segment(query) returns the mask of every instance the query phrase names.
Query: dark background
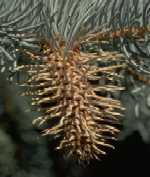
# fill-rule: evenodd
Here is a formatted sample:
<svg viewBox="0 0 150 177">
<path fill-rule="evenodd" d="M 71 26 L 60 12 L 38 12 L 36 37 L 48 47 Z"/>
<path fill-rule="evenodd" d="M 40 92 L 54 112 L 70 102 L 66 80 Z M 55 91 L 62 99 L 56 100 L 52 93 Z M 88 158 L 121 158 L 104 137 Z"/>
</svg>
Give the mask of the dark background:
<svg viewBox="0 0 150 177">
<path fill-rule="evenodd" d="M 37 129 L 32 125 L 32 121 L 37 114 L 35 111 L 31 112 L 24 111 L 31 106 L 27 103 L 31 100 L 16 95 L 19 91 L 16 86 L 8 83 L 3 75 L 1 75 L 0 94 L 0 176 L 3 177 L 54 177 L 85 177 L 112 176 L 116 175 L 121 176 L 125 174 L 128 175 L 139 173 L 145 176 L 148 171 L 150 155 L 149 133 L 148 124 L 149 120 L 144 114 L 138 119 L 134 114 L 134 107 L 138 101 L 125 91 L 122 95 L 123 104 L 130 107 L 126 110 L 126 114 L 122 120 L 121 132 L 118 141 L 114 142 L 115 150 L 108 150 L 107 155 L 103 157 L 100 161 L 93 160 L 88 164 L 77 164 L 75 161 L 67 159 L 60 153 L 54 150 L 55 144 L 48 136 L 44 137 L 40 135 L 40 129 Z M 138 125 L 145 126 L 145 129 L 140 129 Z M 140 104 L 142 101 L 140 98 Z"/>
</svg>

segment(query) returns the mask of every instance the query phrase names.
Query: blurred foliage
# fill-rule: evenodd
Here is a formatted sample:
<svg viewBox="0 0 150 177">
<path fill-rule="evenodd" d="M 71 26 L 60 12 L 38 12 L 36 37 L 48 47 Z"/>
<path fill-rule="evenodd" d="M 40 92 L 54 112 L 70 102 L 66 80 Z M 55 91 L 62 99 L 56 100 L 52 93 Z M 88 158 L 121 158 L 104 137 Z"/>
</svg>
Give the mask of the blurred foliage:
<svg viewBox="0 0 150 177">
<path fill-rule="evenodd" d="M 46 138 L 40 138 L 39 133 L 34 130 L 31 123 L 34 114 L 30 113 L 25 113 L 24 110 L 28 108 L 27 104 L 24 100 L 17 96 L 18 91 L 15 85 L 11 85 L 7 82 L 5 77 L 1 73 L 0 78 L 1 81 L 0 86 L 0 122 L 1 126 L 0 135 L 0 153 L 1 151 L 0 160 L 0 176 L 6 176 L 21 177 L 19 176 L 28 177 L 41 177 L 44 173 L 44 176 L 53 176 L 53 173 L 51 169 L 52 165 L 51 160 L 49 156 L 49 151 L 47 147 L 48 146 Z"/>
</svg>

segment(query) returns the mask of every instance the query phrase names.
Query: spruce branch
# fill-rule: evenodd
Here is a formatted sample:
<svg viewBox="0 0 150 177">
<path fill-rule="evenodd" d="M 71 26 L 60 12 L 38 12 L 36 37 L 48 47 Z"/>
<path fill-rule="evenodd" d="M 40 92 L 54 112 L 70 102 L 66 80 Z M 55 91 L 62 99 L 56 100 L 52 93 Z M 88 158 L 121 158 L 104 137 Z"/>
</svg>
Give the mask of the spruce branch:
<svg viewBox="0 0 150 177">
<path fill-rule="evenodd" d="M 13 71 L 17 61 L 17 54 L 16 49 L 21 48 L 33 48 L 35 49 L 39 47 L 34 43 L 37 43 L 36 34 L 37 32 L 40 28 L 43 23 L 44 22 L 40 22 L 39 24 L 34 23 L 36 22 L 35 16 L 38 19 L 37 14 L 41 15 L 40 14 L 40 10 L 41 12 L 42 5 L 41 1 L 28 1 L 14 0 L 12 4 L 8 1 L 4 0 L 1 1 L 0 12 L 0 23 L 1 21 L 0 28 L 0 53 L 1 57 L 0 66 L 1 72 L 6 70 L 6 72 L 11 71 Z M 30 39 L 29 41 L 29 37 L 30 35 Z"/>
<path fill-rule="evenodd" d="M 106 147 L 113 147 L 110 142 L 116 138 L 119 131 L 116 127 L 124 109 L 121 105 L 120 101 L 114 98 L 113 93 L 119 92 L 125 88 L 117 83 L 124 77 L 119 73 L 129 67 L 141 74 L 149 74 L 149 66 L 147 67 L 139 61 L 144 61 L 149 64 L 149 36 L 150 30 L 148 18 L 149 18 L 149 1 L 144 1 L 143 4 L 144 13 L 140 7 L 141 0 L 130 0 L 126 1 L 122 0 L 106 0 L 102 1 L 96 0 L 46 0 L 42 2 L 30 1 L 25 0 L 19 3 L 13 3 L 13 9 L 20 9 L 7 22 L 7 16 L 12 13 L 4 13 L 4 9 L 3 5 L 1 17 L 4 21 L 0 27 L 1 41 L 1 53 L 3 53 L 11 60 L 17 60 L 11 58 L 10 51 L 18 51 L 22 54 L 26 55 L 26 63 L 20 66 L 16 66 L 15 70 L 20 73 L 26 73 L 27 77 L 24 82 L 19 84 L 27 90 L 21 95 L 28 96 L 32 96 L 32 105 L 37 107 L 37 109 L 43 114 L 33 122 L 41 126 L 46 123 L 48 127 L 43 131 L 44 135 L 52 135 L 56 138 L 59 137 L 59 140 L 57 149 L 64 151 L 69 156 L 75 157 L 80 161 L 100 158 L 105 152 Z M 93 45 L 98 43 L 98 51 L 94 52 L 87 52 L 87 50 L 81 50 L 87 45 Z M 13 49 L 6 49 L 4 42 L 4 36 Z M 37 52 L 35 47 L 41 47 L 41 51 Z M 36 18 L 38 12 L 42 13 Z M 35 29 L 39 26 L 39 32 Z M 16 52 L 13 52 L 15 58 Z M 43 23 L 43 28 L 40 28 Z"/>
</svg>

